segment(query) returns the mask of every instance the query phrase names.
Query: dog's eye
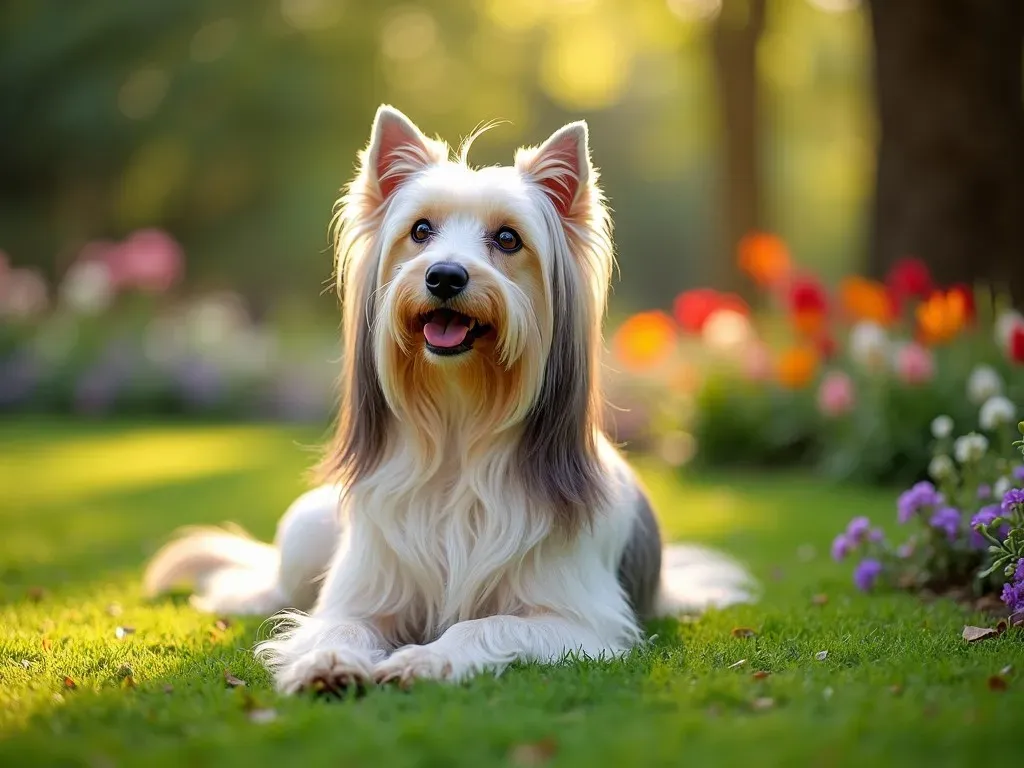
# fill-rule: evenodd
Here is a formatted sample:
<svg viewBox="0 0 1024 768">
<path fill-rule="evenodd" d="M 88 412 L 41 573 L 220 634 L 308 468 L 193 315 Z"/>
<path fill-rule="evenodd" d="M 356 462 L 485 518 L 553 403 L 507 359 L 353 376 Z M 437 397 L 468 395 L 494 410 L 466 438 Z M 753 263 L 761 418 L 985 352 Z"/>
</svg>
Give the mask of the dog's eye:
<svg viewBox="0 0 1024 768">
<path fill-rule="evenodd" d="M 519 250 L 522 246 L 522 242 L 520 237 L 516 231 L 511 228 L 506 226 L 498 230 L 494 237 L 494 241 L 498 248 L 507 253 L 513 253 Z"/>
<path fill-rule="evenodd" d="M 433 234 L 433 230 L 429 221 L 425 219 L 419 219 L 413 226 L 410 234 L 413 240 L 418 243 L 423 243 Z"/>
</svg>

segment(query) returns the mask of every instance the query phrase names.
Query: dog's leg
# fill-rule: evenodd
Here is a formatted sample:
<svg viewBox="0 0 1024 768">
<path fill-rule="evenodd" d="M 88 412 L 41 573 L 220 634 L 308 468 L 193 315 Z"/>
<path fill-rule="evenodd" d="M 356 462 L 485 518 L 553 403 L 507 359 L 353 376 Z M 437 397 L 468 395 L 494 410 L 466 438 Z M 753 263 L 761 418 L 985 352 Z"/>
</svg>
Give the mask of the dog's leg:
<svg viewBox="0 0 1024 768">
<path fill-rule="evenodd" d="M 624 625 L 617 637 L 601 637 L 594 628 L 583 623 L 551 614 L 526 617 L 503 615 L 465 621 L 453 625 L 438 639 L 431 644 L 408 646 L 397 651 L 376 666 L 374 677 L 379 682 L 399 681 L 406 684 L 414 679 L 436 679 L 458 682 L 485 671 L 497 673 L 517 660 L 556 664 L 575 652 L 593 658 L 607 658 L 620 655 L 629 649 L 638 635 L 637 627 Z"/>
</svg>

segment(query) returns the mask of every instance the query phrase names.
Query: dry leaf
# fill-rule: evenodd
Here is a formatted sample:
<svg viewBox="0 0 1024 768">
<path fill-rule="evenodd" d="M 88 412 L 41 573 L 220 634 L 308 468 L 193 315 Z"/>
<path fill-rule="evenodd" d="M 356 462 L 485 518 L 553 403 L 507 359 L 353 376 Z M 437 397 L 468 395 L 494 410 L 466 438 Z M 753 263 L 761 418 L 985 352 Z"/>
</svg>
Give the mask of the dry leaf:
<svg viewBox="0 0 1024 768">
<path fill-rule="evenodd" d="M 239 687 L 246 686 L 246 682 L 234 676 L 229 670 L 225 669 L 224 676 L 225 681 L 228 687 L 234 688 Z"/>
<path fill-rule="evenodd" d="M 820 593 L 822 594 L 817 594 L 812 597 L 812 604 L 818 606 L 823 606 L 827 604 L 829 600 L 828 594 Z"/>
<path fill-rule="evenodd" d="M 48 595 L 48 591 L 44 587 L 36 586 L 28 589 L 26 593 L 29 600 L 33 602 L 40 602 Z"/>
<path fill-rule="evenodd" d="M 31 662 L 27 659 L 23 659 L 21 660 L 21 664 L 25 670 L 29 669 L 31 665 Z"/>
<path fill-rule="evenodd" d="M 558 748 L 557 742 L 551 737 L 546 737 L 538 742 L 518 745 L 510 751 L 510 763 L 519 766 L 537 766 L 545 764 L 553 758 L 557 752 Z"/>
<path fill-rule="evenodd" d="M 727 667 L 728 669 L 732 669 L 740 667 L 747 663 L 747 659 L 742 659 L 735 662 Z"/>
<path fill-rule="evenodd" d="M 1007 630 L 1009 625 L 1005 619 L 999 621 L 996 627 L 997 634 L 1002 634 Z"/>
<path fill-rule="evenodd" d="M 118 603 L 115 602 L 110 604 L 106 608 L 106 613 L 110 616 L 115 617 L 120 616 L 123 612 L 122 606 Z"/>
<path fill-rule="evenodd" d="M 75 681 L 68 676 L 65 676 L 63 682 L 65 688 L 73 690 L 77 688 Z"/>
<path fill-rule="evenodd" d="M 742 638 L 747 638 L 756 637 L 757 633 L 754 629 L 747 627 L 737 627 L 732 629 L 731 633 L 733 637 Z"/>
<path fill-rule="evenodd" d="M 770 709 L 774 707 L 775 703 L 774 699 L 767 697 L 761 697 L 756 699 L 752 702 L 752 706 L 755 711 L 762 711 Z"/>
<path fill-rule="evenodd" d="M 993 675 L 988 678 L 987 683 L 989 690 L 1000 692 L 1007 690 L 1008 686 L 1006 679 L 999 675 Z"/>
<path fill-rule="evenodd" d="M 972 643 L 998 635 L 998 631 L 993 628 L 985 628 L 965 625 L 962 634 L 963 639 L 969 643 Z"/>
<path fill-rule="evenodd" d="M 225 618 L 218 618 L 214 625 L 216 629 L 222 632 L 226 631 L 231 625 L 230 620 Z"/>
<path fill-rule="evenodd" d="M 767 671 L 759 670 L 752 673 L 752 680 L 763 680 L 769 677 L 771 673 Z"/>
<path fill-rule="evenodd" d="M 52 641 L 47 637 L 42 637 L 41 644 L 44 651 L 50 651 L 52 647 Z"/>
<path fill-rule="evenodd" d="M 1020 611 L 1013 614 L 1008 618 L 1010 625 L 1016 627 L 1020 626 L 1024 626 L 1024 611 Z"/>
<path fill-rule="evenodd" d="M 897 696 L 902 695 L 904 689 L 901 684 L 895 684 L 890 686 L 889 690 L 892 695 Z"/>
<path fill-rule="evenodd" d="M 118 626 L 115 631 L 115 635 L 117 639 L 123 639 L 129 635 L 134 634 L 136 631 L 134 627 L 122 626 Z"/>
<path fill-rule="evenodd" d="M 277 711 L 271 708 L 256 708 L 248 711 L 247 716 L 250 721 L 259 724 L 269 723 L 277 718 Z"/>
<path fill-rule="evenodd" d="M 132 674 L 130 674 L 125 676 L 122 680 L 122 687 L 127 688 L 135 688 L 137 684 Z"/>
<path fill-rule="evenodd" d="M 823 650 L 815 653 L 815 660 L 822 661 L 826 659 L 828 655 L 828 650 Z"/>
</svg>

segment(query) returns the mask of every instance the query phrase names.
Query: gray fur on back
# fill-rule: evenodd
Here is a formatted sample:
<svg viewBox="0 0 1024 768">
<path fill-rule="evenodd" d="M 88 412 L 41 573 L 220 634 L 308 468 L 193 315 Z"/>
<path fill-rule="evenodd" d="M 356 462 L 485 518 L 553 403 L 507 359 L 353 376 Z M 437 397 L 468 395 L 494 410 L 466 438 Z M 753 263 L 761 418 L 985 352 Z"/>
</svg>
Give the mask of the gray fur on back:
<svg viewBox="0 0 1024 768">
<path fill-rule="evenodd" d="M 653 617 L 657 598 L 661 571 L 662 545 L 659 527 L 651 506 L 643 490 L 637 487 L 637 507 L 632 533 L 621 558 L 618 575 L 619 581 L 625 591 L 638 618 L 643 621 Z"/>
</svg>

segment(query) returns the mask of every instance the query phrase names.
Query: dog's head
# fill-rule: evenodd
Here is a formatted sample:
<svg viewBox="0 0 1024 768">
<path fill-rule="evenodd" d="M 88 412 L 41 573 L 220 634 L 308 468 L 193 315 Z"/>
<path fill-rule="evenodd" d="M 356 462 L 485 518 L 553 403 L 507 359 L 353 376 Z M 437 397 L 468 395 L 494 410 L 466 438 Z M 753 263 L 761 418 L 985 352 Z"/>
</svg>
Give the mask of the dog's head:
<svg viewBox="0 0 1024 768">
<path fill-rule="evenodd" d="M 425 455 L 440 453 L 441 443 L 455 432 L 465 440 L 464 450 L 504 434 L 517 444 L 523 470 L 545 480 L 559 503 L 584 503 L 592 467 L 599 396 L 596 375 L 601 322 L 613 259 L 609 219 L 590 159 L 586 124 L 574 122 L 560 129 L 539 147 L 519 149 L 512 166 L 473 169 L 466 160 L 469 141 L 455 159 L 446 144 L 428 138 L 398 110 L 380 107 L 357 176 L 339 203 L 337 218 L 337 271 L 343 306 L 346 354 L 339 436 L 328 464 L 349 483 L 375 468 L 386 448 L 392 423 L 411 425 L 403 440 L 421 441 Z"/>
</svg>

